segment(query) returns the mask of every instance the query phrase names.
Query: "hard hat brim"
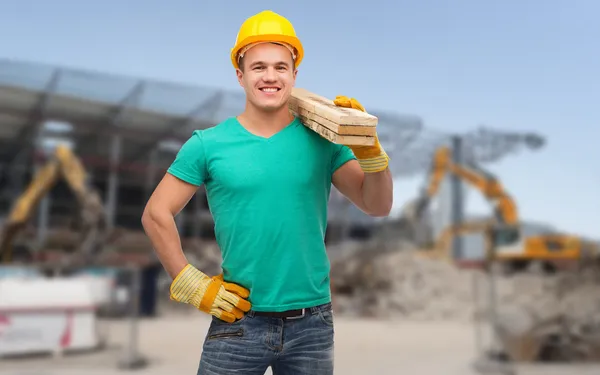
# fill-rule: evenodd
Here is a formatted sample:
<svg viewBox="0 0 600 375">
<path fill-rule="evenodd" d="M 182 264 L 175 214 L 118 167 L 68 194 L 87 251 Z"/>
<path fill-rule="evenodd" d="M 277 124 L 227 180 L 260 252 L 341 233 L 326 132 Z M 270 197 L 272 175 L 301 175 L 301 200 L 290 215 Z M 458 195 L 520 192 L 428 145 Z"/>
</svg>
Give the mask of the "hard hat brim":
<svg viewBox="0 0 600 375">
<path fill-rule="evenodd" d="M 231 51 L 231 60 L 235 69 L 239 69 L 237 58 L 239 51 L 244 47 L 252 43 L 263 42 L 277 42 L 286 43 L 292 46 L 296 51 L 295 69 L 297 68 L 302 60 L 304 55 L 303 47 L 300 41 L 297 37 L 277 34 L 266 34 L 264 35 L 257 35 L 248 37 L 238 42 Z"/>
</svg>

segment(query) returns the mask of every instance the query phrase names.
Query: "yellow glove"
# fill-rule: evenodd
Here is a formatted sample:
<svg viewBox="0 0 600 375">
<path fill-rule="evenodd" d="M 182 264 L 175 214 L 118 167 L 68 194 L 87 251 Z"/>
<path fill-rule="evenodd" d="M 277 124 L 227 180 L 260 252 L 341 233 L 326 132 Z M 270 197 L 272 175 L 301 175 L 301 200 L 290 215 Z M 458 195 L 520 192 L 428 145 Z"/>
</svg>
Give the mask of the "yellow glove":
<svg viewBox="0 0 600 375">
<path fill-rule="evenodd" d="M 362 169 L 366 173 L 373 173 L 385 170 L 388 166 L 389 162 L 389 158 L 380 144 L 377 136 L 375 136 L 375 144 L 371 146 L 365 146 L 347 145 L 352 150 Z M 356 99 L 338 95 L 334 100 L 334 105 L 341 107 L 357 109 L 366 113 L 365 109 Z"/>
<path fill-rule="evenodd" d="M 193 266 L 188 264 L 177 276 L 170 285 L 170 298 L 176 301 L 190 304 L 202 311 L 210 314 L 226 322 L 233 323 L 236 319 L 240 319 L 244 316 L 244 312 L 250 311 L 251 305 L 246 299 L 250 295 L 248 290 L 236 284 L 224 282 L 222 274 L 211 278 Z"/>
</svg>

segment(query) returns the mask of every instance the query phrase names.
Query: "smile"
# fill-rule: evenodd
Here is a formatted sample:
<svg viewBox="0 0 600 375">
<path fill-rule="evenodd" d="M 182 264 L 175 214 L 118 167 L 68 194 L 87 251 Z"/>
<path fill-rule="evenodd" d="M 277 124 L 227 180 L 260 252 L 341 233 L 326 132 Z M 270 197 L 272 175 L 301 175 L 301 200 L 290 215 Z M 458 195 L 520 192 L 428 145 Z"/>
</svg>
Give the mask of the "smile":
<svg viewBox="0 0 600 375">
<path fill-rule="evenodd" d="M 281 90 L 278 88 L 270 87 L 266 87 L 268 88 L 261 88 L 260 91 L 269 93 L 273 93 Z"/>
</svg>

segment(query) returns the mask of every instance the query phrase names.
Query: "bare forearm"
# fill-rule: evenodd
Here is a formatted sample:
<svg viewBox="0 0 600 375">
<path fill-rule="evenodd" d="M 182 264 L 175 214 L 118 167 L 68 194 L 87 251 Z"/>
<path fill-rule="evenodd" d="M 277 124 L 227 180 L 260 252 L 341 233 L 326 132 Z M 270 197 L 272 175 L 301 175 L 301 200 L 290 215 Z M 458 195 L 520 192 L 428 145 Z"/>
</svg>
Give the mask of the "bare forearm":
<svg viewBox="0 0 600 375">
<path fill-rule="evenodd" d="M 150 240 L 161 263 L 173 280 L 188 263 L 182 249 L 180 238 L 175 221 L 173 216 L 168 213 L 153 213 L 148 211 L 143 214 L 142 222 L 144 229 Z"/>
<path fill-rule="evenodd" d="M 374 216 L 387 216 L 391 210 L 393 202 L 393 183 L 390 170 L 388 168 L 383 171 L 375 173 L 365 173 L 362 188 L 362 196 L 364 204 L 368 209 L 369 213 Z"/>
</svg>

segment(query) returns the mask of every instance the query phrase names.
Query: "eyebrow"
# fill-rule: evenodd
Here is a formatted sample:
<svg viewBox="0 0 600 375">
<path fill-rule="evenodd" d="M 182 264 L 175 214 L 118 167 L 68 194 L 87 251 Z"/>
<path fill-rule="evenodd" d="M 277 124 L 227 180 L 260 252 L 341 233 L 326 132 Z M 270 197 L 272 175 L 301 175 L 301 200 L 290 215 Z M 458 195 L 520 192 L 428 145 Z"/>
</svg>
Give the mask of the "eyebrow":
<svg viewBox="0 0 600 375">
<path fill-rule="evenodd" d="M 259 65 L 269 65 L 265 62 L 263 61 L 257 61 L 249 65 L 251 66 L 249 67 L 253 67 Z M 291 66 L 287 62 L 282 60 L 282 61 L 277 62 L 273 65 L 284 65 L 287 67 Z"/>
</svg>

